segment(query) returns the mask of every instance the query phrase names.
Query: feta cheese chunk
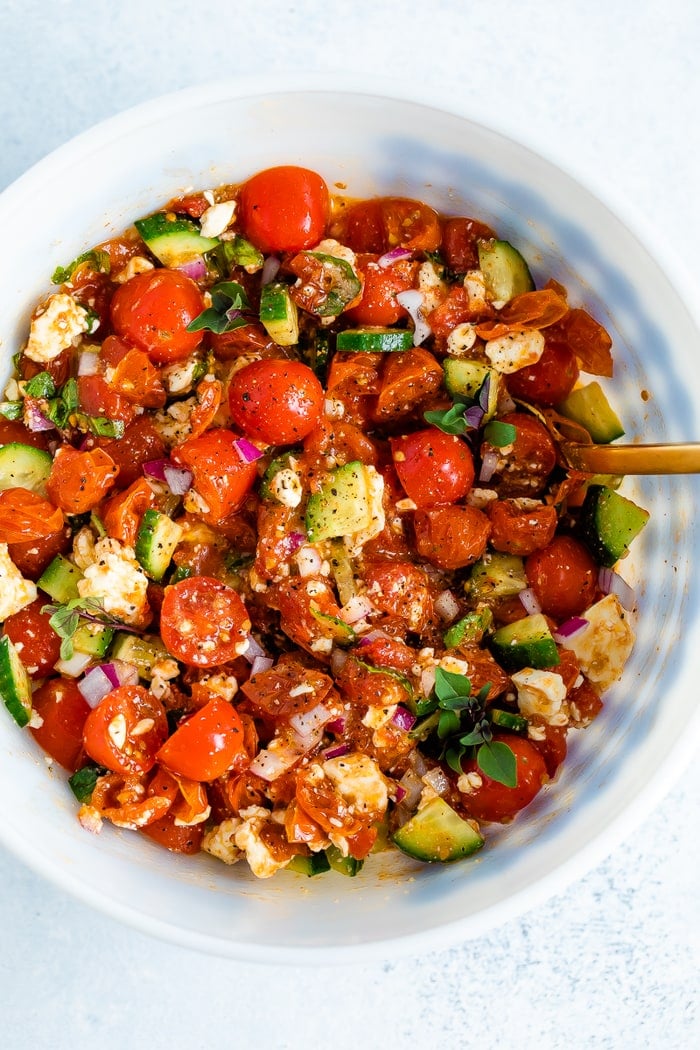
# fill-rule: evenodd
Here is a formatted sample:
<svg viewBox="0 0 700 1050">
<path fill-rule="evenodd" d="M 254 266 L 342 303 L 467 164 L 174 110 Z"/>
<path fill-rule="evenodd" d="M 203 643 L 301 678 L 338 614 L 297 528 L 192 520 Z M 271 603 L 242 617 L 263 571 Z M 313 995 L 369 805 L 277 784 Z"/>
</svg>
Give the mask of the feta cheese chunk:
<svg viewBox="0 0 700 1050">
<path fill-rule="evenodd" d="M 421 310 L 424 318 L 444 301 L 447 291 L 447 287 L 441 276 L 441 272 L 431 260 L 421 264 L 418 273 L 418 289 L 423 295 Z"/>
<path fill-rule="evenodd" d="M 311 249 L 314 253 L 325 254 L 343 260 L 354 269 L 356 268 L 356 256 L 354 252 L 351 248 L 340 243 L 334 239 L 325 239 L 318 244 L 315 248 Z"/>
<path fill-rule="evenodd" d="M 15 614 L 35 600 L 37 596 L 37 589 L 34 583 L 25 579 L 10 557 L 7 544 L 1 543 L 0 548 L 0 620 L 4 621 L 8 617 Z"/>
<path fill-rule="evenodd" d="M 276 860 L 267 845 L 262 841 L 260 834 L 265 825 L 270 821 L 271 815 L 267 809 L 257 806 L 251 806 L 241 812 L 242 823 L 235 833 L 235 844 L 245 855 L 252 872 L 257 878 L 269 878 L 287 865 L 289 858 L 281 861 Z"/>
<path fill-rule="evenodd" d="M 95 544 L 93 562 L 84 569 L 84 577 L 77 585 L 80 596 L 84 598 L 91 597 L 101 599 L 105 612 L 131 625 L 144 625 L 150 611 L 147 600 L 148 579 L 135 557 L 133 549 L 112 538 L 106 537 Z"/>
<path fill-rule="evenodd" d="M 555 672 L 530 668 L 525 668 L 510 676 L 517 690 L 518 707 L 522 715 L 528 718 L 535 716 L 553 725 L 566 724 L 567 716 L 562 708 L 567 692 L 562 676 Z"/>
<path fill-rule="evenodd" d="M 224 821 L 204 834 L 201 846 L 202 850 L 208 853 L 227 864 L 231 865 L 237 862 L 242 856 L 241 850 L 236 846 L 235 836 L 242 823 L 238 817 L 232 817 Z"/>
<path fill-rule="evenodd" d="M 216 238 L 226 230 L 233 220 L 236 208 L 236 201 L 230 200 L 214 204 L 204 211 L 201 217 L 201 235 L 206 238 Z"/>
<path fill-rule="evenodd" d="M 281 469 L 271 479 L 269 485 L 270 492 L 280 503 L 289 508 L 295 508 L 300 504 L 303 496 L 303 488 L 301 480 L 295 471 L 291 467 Z"/>
<path fill-rule="evenodd" d="M 368 756 L 360 752 L 355 752 L 344 756 L 327 760 L 322 765 L 323 772 L 332 782 L 338 793 L 354 812 L 362 814 L 371 814 L 374 820 L 381 818 L 386 811 L 388 803 L 388 792 L 386 782 L 376 762 Z"/>
<path fill-rule="evenodd" d="M 66 349 L 73 345 L 77 338 L 89 330 L 88 313 L 73 297 L 66 293 L 57 293 L 50 297 L 44 310 L 31 321 L 29 339 L 24 351 L 25 355 L 32 360 L 39 363 L 47 363 L 55 359 Z"/>
<path fill-rule="evenodd" d="M 538 330 L 520 330 L 501 337 L 492 339 L 486 342 L 484 349 L 487 356 L 496 370 L 501 373 L 509 374 L 536 363 L 540 360 L 545 346 L 545 341 L 542 332 Z"/>
<path fill-rule="evenodd" d="M 629 616 L 615 594 L 609 594 L 591 607 L 582 617 L 590 623 L 588 627 L 567 638 L 561 640 L 561 644 L 575 653 L 582 671 L 591 683 L 602 692 L 620 678 L 633 647 L 635 639 Z"/>
</svg>

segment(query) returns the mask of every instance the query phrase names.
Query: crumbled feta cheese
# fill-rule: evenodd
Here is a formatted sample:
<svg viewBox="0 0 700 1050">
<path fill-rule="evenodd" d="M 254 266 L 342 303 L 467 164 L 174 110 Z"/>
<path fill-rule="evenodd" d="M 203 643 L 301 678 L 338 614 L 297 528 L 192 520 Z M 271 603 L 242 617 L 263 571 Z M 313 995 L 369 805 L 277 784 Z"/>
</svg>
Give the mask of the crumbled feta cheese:
<svg viewBox="0 0 700 1050">
<path fill-rule="evenodd" d="M 269 849 L 261 839 L 260 833 L 265 824 L 270 821 L 271 815 L 269 811 L 259 806 L 253 806 L 241 811 L 242 823 L 235 833 L 235 843 L 238 848 L 245 852 L 247 861 L 254 875 L 259 878 L 268 878 L 287 865 L 288 859 L 281 861 L 275 859 Z"/>
<path fill-rule="evenodd" d="M 137 625 L 143 624 L 148 614 L 147 590 L 148 579 L 135 557 L 133 549 L 123 545 L 115 539 L 106 537 L 95 544 L 95 560 L 84 569 L 84 577 L 77 585 L 80 597 L 101 598 L 105 611 L 128 624 Z"/>
<path fill-rule="evenodd" d="M 122 269 L 112 276 L 112 280 L 120 284 L 124 284 L 136 276 L 154 269 L 154 265 L 148 258 L 136 255 L 129 259 L 127 263 Z"/>
<path fill-rule="evenodd" d="M 555 672 L 530 668 L 525 668 L 511 675 L 513 683 L 516 687 L 518 707 L 522 715 L 528 718 L 537 716 L 550 724 L 562 724 L 562 706 L 566 696 L 566 688 L 561 675 Z M 564 724 L 567 717 L 564 713 Z"/>
<path fill-rule="evenodd" d="M 332 782 L 336 790 L 351 809 L 358 813 L 371 814 L 374 819 L 379 818 L 386 812 L 388 801 L 388 793 L 386 781 L 377 763 L 367 755 L 359 752 L 354 752 L 347 755 L 325 761 L 322 765 L 323 772 Z"/>
<path fill-rule="evenodd" d="M 487 508 L 489 504 L 498 499 L 498 493 L 493 489 L 473 487 L 468 493 L 466 499 L 467 505 L 483 510 Z"/>
<path fill-rule="evenodd" d="M 175 402 L 164 411 L 156 412 L 152 420 L 154 427 L 169 450 L 177 444 L 183 443 L 189 438 L 191 431 L 190 418 L 197 405 L 197 397 L 192 397 L 186 400 Z"/>
<path fill-rule="evenodd" d="M 448 355 L 457 357 L 462 356 L 469 352 L 474 346 L 476 339 L 475 323 L 465 322 L 458 325 L 452 330 L 447 339 L 446 347 Z"/>
<path fill-rule="evenodd" d="M 333 239 L 325 239 L 312 249 L 315 253 L 325 254 L 342 260 L 346 262 L 355 270 L 356 265 L 356 257 L 354 251 L 350 248 Z"/>
<path fill-rule="evenodd" d="M 241 857 L 241 850 L 236 846 L 235 836 L 242 823 L 238 816 L 223 820 L 222 823 L 205 833 L 201 845 L 203 851 L 207 852 L 218 859 L 229 865 L 236 863 Z"/>
<path fill-rule="evenodd" d="M 295 508 L 301 503 L 303 492 L 303 487 L 300 479 L 294 470 L 290 468 L 284 468 L 277 472 L 270 481 L 269 486 L 270 492 L 280 503 L 289 508 Z"/>
<path fill-rule="evenodd" d="M 35 600 L 37 596 L 37 588 L 33 582 L 25 579 L 10 557 L 7 544 L 0 543 L 0 621 L 4 621 L 8 617 L 15 614 Z"/>
<path fill-rule="evenodd" d="M 460 792 L 464 794 L 471 794 L 478 790 L 483 785 L 483 780 L 480 774 L 475 771 L 467 773 L 462 773 L 457 780 L 457 787 Z"/>
<path fill-rule="evenodd" d="M 418 289 L 423 295 L 423 301 L 421 307 L 421 311 L 424 317 L 441 304 L 446 295 L 446 285 L 441 276 L 441 271 L 429 260 L 421 264 L 418 271 Z"/>
<path fill-rule="evenodd" d="M 95 540 L 93 530 L 88 526 L 84 526 L 75 535 L 73 541 L 73 559 L 77 567 L 83 571 L 95 561 Z"/>
<path fill-rule="evenodd" d="M 57 357 L 66 349 L 73 345 L 77 338 L 89 330 L 88 312 L 71 296 L 64 292 L 51 295 L 44 310 L 32 320 L 28 342 L 24 352 L 27 357 L 38 363 L 48 363 Z"/>
<path fill-rule="evenodd" d="M 470 309 L 476 313 L 483 312 L 488 305 L 487 301 L 485 279 L 482 271 L 478 269 L 466 272 L 463 283 L 468 295 Z"/>
<path fill-rule="evenodd" d="M 216 238 L 227 229 L 233 220 L 236 208 L 236 201 L 230 200 L 211 205 L 201 216 L 201 233 L 204 238 Z"/>
<path fill-rule="evenodd" d="M 393 705 L 385 706 L 369 706 L 366 712 L 362 719 L 362 724 L 368 728 L 375 730 L 379 729 L 391 722 L 398 705 Z"/>
<path fill-rule="evenodd" d="M 188 393 L 192 390 L 196 376 L 201 366 L 201 358 L 194 354 L 182 360 L 177 361 L 161 368 L 160 376 L 167 393 L 173 396 Z"/>
<path fill-rule="evenodd" d="M 485 345 L 484 350 L 496 371 L 509 374 L 538 362 L 544 350 L 545 342 L 542 332 L 538 330 L 518 330 L 507 335 L 489 340 Z"/>
<path fill-rule="evenodd" d="M 567 638 L 561 640 L 561 644 L 575 653 L 582 671 L 591 683 L 601 691 L 605 690 L 621 676 L 634 644 L 635 638 L 629 616 L 620 603 L 616 595 L 610 593 L 581 615 L 588 621 L 590 626 Z"/>
</svg>

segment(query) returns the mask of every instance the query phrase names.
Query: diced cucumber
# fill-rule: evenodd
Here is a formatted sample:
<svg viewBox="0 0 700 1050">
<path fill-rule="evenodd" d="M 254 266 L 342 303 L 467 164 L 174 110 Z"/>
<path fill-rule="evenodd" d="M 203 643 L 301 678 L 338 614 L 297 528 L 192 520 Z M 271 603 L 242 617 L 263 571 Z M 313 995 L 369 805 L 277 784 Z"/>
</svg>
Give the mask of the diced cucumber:
<svg viewBox="0 0 700 1050">
<path fill-rule="evenodd" d="M 325 298 L 314 307 L 313 311 L 317 316 L 326 317 L 336 317 L 358 296 L 362 288 L 361 282 L 351 265 L 344 259 L 325 253 L 310 251 L 304 251 L 299 254 L 305 256 L 316 262 L 322 269 L 322 275 L 321 282 L 326 294 Z"/>
<path fill-rule="evenodd" d="M 47 567 L 37 581 L 37 586 L 50 596 L 57 604 L 64 604 L 79 597 L 77 584 L 83 577 L 81 570 L 67 558 L 63 555 L 57 555 Z"/>
<path fill-rule="evenodd" d="M 22 443 L 13 442 L 0 446 L 0 491 L 17 487 L 27 489 L 42 496 L 46 496 L 46 482 L 51 472 L 52 458 L 48 452 Z"/>
<path fill-rule="evenodd" d="M 357 587 L 355 580 L 353 566 L 344 543 L 340 539 L 335 539 L 330 542 L 330 561 L 331 573 L 335 582 L 341 606 L 346 605 L 349 600 L 357 594 Z"/>
<path fill-rule="evenodd" d="M 484 840 L 480 833 L 469 823 L 461 818 L 443 799 L 438 797 L 431 800 L 393 835 L 393 841 L 403 852 L 419 860 L 427 862 L 451 862 L 473 854 L 483 846 Z"/>
<path fill-rule="evenodd" d="M 485 632 L 489 629 L 493 620 L 493 614 L 487 606 L 477 611 L 471 612 L 451 626 L 445 633 L 443 639 L 446 648 L 454 648 L 460 645 L 481 642 Z"/>
<path fill-rule="evenodd" d="M 331 846 L 326 849 L 325 854 L 330 868 L 339 873 L 347 877 L 355 877 L 363 866 L 364 861 L 348 856 L 346 858 L 336 846 Z"/>
<path fill-rule="evenodd" d="M 136 666 L 140 678 L 150 682 L 153 676 L 153 666 L 160 661 L 171 657 L 162 641 L 157 636 L 147 635 L 142 637 L 124 632 L 117 632 L 111 653 L 111 658 L 121 660 Z"/>
<path fill-rule="evenodd" d="M 170 564 L 174 552 L 182 536 L 183 531 L 181 526 L 171 520 L 168 516 L 150 507 L 144 512 L 135 543 L 135 555 L 149 577 L 158 583 L 162 580 Z"/>
<path fill-rule="evenodd" d="M 294 856 L 284 869 L 311 877 L 329 871 L 331 866 L 324 852 L 317 852 L 308 856 L 298 855 Z"/>
<path fill-rule="evenodd" d="M 488 711 L 489 719 L 493 725 L 515 732 L 520 733 L 526 732 L 528 727 L 528 720 L 521 715 L 500 709 L 493 708 Z"/>
<path fill-rule="evenodd" d="M 574 389 L 558 407 L 558 411 L 563 415 L 586 428 L 595 443 L 608 443 L 624 435 L 624 429 L 617 415 L 610 405 L 606 396 L 598 382 L 594 381 L 584 386 Z"/>
<path fill-rule="evenodd" d="M 491 419 L 496 414 L 501 383 L 500 375 L 496 370 L 480 362 L 459 358 L 447 357 L 443 362 L 444 379 L 446 390 L 456 399 L 462 398 L 476 399 L 485 381 L 489 379 L 488 396 L 488 403 L 484 417 L 484 421 Z"/>
<path fill-rule="evenodd" d="M 160 212 L 135 222 L 136 229 L 150 250 L 165 267 L 176 267 L 194 259 L 213 249 L 220 243 L 218 238 L 207 238 L 202 236 L 196 223 L 186 218 L 170 218 L 167 213 Z"/>
<path fill-rule="evenodd" d="M 364 327 L 356 329 L 347 329 L 338 333 L 336 340 L 336 350 L 350 352 L 399 352 L 409 350 L 413 345 L 413 332 L 403 329 L 396 329 L 381 327 Z"/>
<path fill-rule="evenodd" d="M 555 666 L 560 662 L 557 648 L 544 615 L 538 612 L 499 628 L 492 636 L 490 643 L 493 654 L 505 670 L 517 670 L 527 667 L 539 669 Z"/>
<path fill-rule="evenodd" d="M 339 646 L 344 646 L 351 645 L 355 640 L 356 636 L 352 627 L 344 621 L 330 614 L 324 613 L 314 607 L 313 600 L 310 604 L 310 610 L 312 615 L 317 622 L 322 627 L 324 636 L 329 637 Z"/>
<path fill-rule="evenodd" d="M 367 468 L 360 461 L 353 461 L 335 469 L 319 491 L 310 497 L 306 509 L 305 521 L 308 537 L 311 542 L 354 534 L 369 528 L 372 518 L 371 488 Z"/>
<path fill-rule="evenodd" d="M 522 293 L 534 290 L 535 286 L 526 261 L 518 250 L 508 242 L 503 240 L 480 240 L 478 244 L 479 263 L 483 274 L 488 298 L 493 302 L 505 302 Z"/>
<path fill-rule="evenodd" d="M 291 297 L 288 287 L 279 281 L 262 286 L 260 305 L 260 320 L 273 341 L 281 346 L 289 346 L 296 345 L 299 339 L 299 333 L 298 312 L 296 304 Z"/>
<path fill-rule="evenodd" d="M 473 565 L 469 578 L 465 584 L 465 593 L 474 600 L 487 602 L 491 600 L 515 596 L 528 586 L 523 559 L 517 555 L 495 552 L 487 554 Z"/>
<path fill-rule="evenodd" d="M 173 571 L 168 581 L 169 586 L 175 584 L 194 575 L 193 569 L 190 566 L 182 564 L 184 565 L 177 565 Z"/>
<path fill-rule="evenodd" d="M 26 726 L 30 719 L 32 710 L 32 691 L 30 678 L 22 662 L 15 646 L 8 636 L 3 636 L 0 640 L 0 695 L 6 707 L 18 725 L 22 727 Z"/>
<path fill-rule="evenodd" d="M 91 624 L 81 624 L 73 636 L 73 647 L 76 652 L 99 658 L 106 654 L 112 641 L 114 632 L 112 628 Z"/>
<path fill-rule="evenodd" d="M 580 527 L 583 538 L 593 555 L 603 566 L 612 567 L 618 560 L 626 555 L 633 540 L 640 532 L 649 519 L 649 513 L 613 489 L 597 485 L 592 485 L 588 488 L 581 510 Z"/>
</svg>

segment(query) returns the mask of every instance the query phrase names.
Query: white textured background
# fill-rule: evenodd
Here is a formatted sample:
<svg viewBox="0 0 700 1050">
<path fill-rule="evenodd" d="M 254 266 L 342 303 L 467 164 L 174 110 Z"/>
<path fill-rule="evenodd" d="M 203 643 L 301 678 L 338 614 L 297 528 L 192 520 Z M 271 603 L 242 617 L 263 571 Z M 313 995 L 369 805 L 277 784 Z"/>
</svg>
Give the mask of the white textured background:
<svg viewBox="0 0 700 1050">
<path fill-rule="evenodd" d="M 313 971 L 225 962 L 156 942 L 84 909 L 0 850 L 0 1048 L 63 1048 L 291 1048 L 328 1044 L 335 1049 L 467 1045 L 489 1048 L 691 1048 L 700 1045 L 698 994 L 700 962 L 700 792 L 697 761 L 639 831 L 598 868 L 540 908 L 474 942 L 426 957 Z M 559 0 L 390 2 L 248 2 L 122 0 L 115 4 L 91 0 L 0 0 L 0 189 L 51 149 L 105 116 L 160 93 L 212 79 L 282 69 L 328 72 L 329 86 L 336 71 L 394 75 L 399 82 L 430 86 L 470 106 L 476 117 L 518 135 L 595 183 L 608 180 L 667 237 L 667 244 L 695 269 L 700 239 L 700 66 L 700 6 L 696 0 Z"/>
</svg>

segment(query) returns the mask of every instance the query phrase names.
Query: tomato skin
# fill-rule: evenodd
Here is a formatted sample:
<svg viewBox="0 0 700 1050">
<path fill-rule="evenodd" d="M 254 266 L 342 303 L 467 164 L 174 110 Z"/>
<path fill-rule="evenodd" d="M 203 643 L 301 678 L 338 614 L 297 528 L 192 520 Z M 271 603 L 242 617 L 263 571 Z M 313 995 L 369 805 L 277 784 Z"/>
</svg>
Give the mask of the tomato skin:
<svg viewBox="0 0 700 1050">
<path fill-rule="evenodd" d="M 453 570 L 471 565 L 484 554 L 491 531 L 491 527 L 488 517 L 477 508 L 445 506 L 417 510 L 414 517 L 416 547 L 420 555 L 442 569 Z"/>
<path fill-rule="evenodd" d="M 247 759 L 244 743 L 244 732 L 241 720 L 233 706 L 222 698 L 213 698 L 201 709 L 181 723 L 160 749 L 157 756 L 158 762 L 171 771 L 197 781 L 211 781 L 221 776 L 233 766 L 237 757 L 241 754 Z"/>
<path fill-rule="evenodd" d="M 133 548 L 144 512 L 155 505 L 156 499 L 154 492 L 145 478 L 140 478 L 125 490 L 110 498 L 102 509 L 102 519 L 108 535 Z"/>
<path fill-rule="evenodd" d="M 60 656 L 60 639 L 49 624 L 50 614 L 40 612 L 46 601 L 40 597 L 33 602 L 6 619 L 4 625 L 4 632 L 15 645 L 21 644 L 20 653 L 24 664 L 32 678 L 43 678 L 49 673 Z"/>
<path fill-rule="evenodd" d="M 69 446 L 64 446 L 56 453 L 46 487 L 49 497 L 59 508 L 69 514 L 81 514 L 93 509 L 114 485 L 117 473 L 117 469 L 111 457 L 101 448 L 80 452 Z"/>
<path fill-rule="evenodd" d="M 466 443 L 455 436 L 431 428 L 390 440 L 392 455 L 397 474 L 408 497 L 420 507 L 429 507 L 449 504 L 463 498 L 471 488 L 474 478 L 474 467 L 471 453 Z"/>
<path fill-rule="evenodd" d="M 421 347 L 416 347 L 398 354 L 387 354 L 382 373 L 381 384 L 374 415 L 377 420 L 386 421 L 414 411 L 418 405 L 423 403 L 441 388 L 444 371 L 433 355 Z"/>
<path fill-rule="evenodd" d="M 129 348 L 127 353 L 117 363 L 109 380 L 109 386 L 129 402 L 147 408 L 160 408 L 166 403 L 166 391 L 161 381 L 159 371 L 143 351 Z"/>
<path fill-rule="evenodd" d="M 548 545 L 554 537 L 558 521 L 556 507 L 543 504 L 529 508 L 520 508 L 516 500 L 498 500 L 489 504 L 487 511 L 492 526 L 491 543 L 495 550 L 520 556 L 527 556 Z"/>
<path fill-rule="evenodd" d="M 514 426 L 516 430 L 516 437 L 512 450 L 505 455 L 505 465 L 495 486 L 501 498 L 525 496 L 536 496 L 544 486 L 557 461 L 556 447 L 545 426 L 529 413 L 511 412 L 500 417 L 500 421 Z M 492 448 L 487 442 L 483 444 L 482 451 Z"/>
<path fill-rule="evenodd" d="M 153 362 L 160 364 L 181 360 L 194 351 L 202 343 L 203 331 L 188 332 L 187 327 L 204 309 L 204 301 L 201 293 L 194 281 L 179 272 L 166 269 L 157 269 L 136 275 L 117 289 L 111 302 L 111 320 L 116 334 L 126 342 L 147 353 Z"/>
<path fill-rule="evenodd" d="M 368 565 L 365 570 L 364 577 L 368 590 L 368 596 L 376 607 L 388 615 L 401 619 L 410 631 L 422 631 L 432 616 L 432 601 L 426 573 L 418 567 L 406 561 L 377 561 Z"/>
<path fill-rule="evenodd" d="M 206 825 L 181 826 L 175 824 L 175 817 L 168 811 L 164 816 L 140 829 L 140 833 L 172 852 L 193 855 L 200 851 Z"/>
<path fill-rule="evenodd" d="M 597 592 L 598 567 L 586 547 L 572 536 L 558 535 L 546 547 L 533 553 L 526 559 L 525 568 L 529 586 L 533 589 L 544 613 L 560 621 L 582 613 L 594 602 Z"/>
<path fill-rule="evenodd" d="M 166 738 L 168 729 L 166 716 L 161 702 L 141 686 L 121 686 L 107 695 L 89 714 L 84 725 L 83 740 L 85 750 L 95 762 L 116 773 L 135 774 L 147 772 L 154 766 L 156 753 Z M 139 724 L 145 721 L 152 723 L 143 730 Z M 140 730 L 134 735 L 133 729 Z"/>
<path fill-rule="evenodd" d="M 103 376 L 99 374 L 84 376 L 79 376 L 77 380 L 78 390 L 78 399 L 81 410 L 88 415 L 98 417 L 103 416 L 109 419 L 120 421 L 127 425 L 134 419 L 135 411 L 133 405 L 120 393 L 109 385 Z"/>
<path fill-rule="evenodd" d="M 544 759 L 533 743 L 524 738 L 513 735 L 497 734 L 492 738 L 507 744 L 516 756 L 517 786 L 510 788 L 488 777 L 479 769 L 474 758 L 462 764 L 464 773 L 477 773 L 483 783 L 472 792 L 461 794 L 461 802 L 466 812 L 475 819 L 491 822 L 502 822 L 512 818 L 533 800 L 547 779 L 547 769 Z"/>
<path fill-rule="evenodd" d="M 50 537 L 62 529 L 64 520 L 62 511 L 44 498 L 26 489 L 17 487 L 0 491 L 0 542 L 10 545 L 19 544 L 36 539 Z"/>
<path fill-rule="evenodd" d="M 360 303 L 344 312 L 351 324 L 361 325 L 389 326 L 395 324 L 408 313 L 397 301 L 396 294 L 413 288 L 413 278 L 412 267 L 399 262 L 387 267 L 380 266 L 377 261 L 379 257 L 376 253 L 362 253 L 357 258 L 357 267 L 364 278 L 364 283 Z"/>
<path fill-rule="evenodd" d="M 322 239 L 329 215 L 330 203 L 328 188 L 324 180 L 315 172 L 296 166 L 286 165 L 266 169 L 252 176 L 241 188 L 239 216 L 245 236 L 264 253 L 298 252 L 314 246 Z"/>
<path fill-rule="evenodd" d="M 166 454 L 165 446 L 160 436 L 153 426 L 147 414 L 135 418 L 126 428 L 122 439 L 100 440 L 99 445 L 110 457 L 117 467 L 119 485 L 125 487 L 130 485 L 141 477 L 143 464 L 152 460 L 163 458 Z"/>
<path fill-rule="evenodd" d="M 545 348 L 539 361 L 508 376 L 507 385 L 510 394 L 514 397 L 547 407 L 555 406 L 565 399 L 573 388 L 579 375 L 579 369 L 574 352 L 566 342 L 547 331 L 545 335 Z"/>
<path fill-rule="evenodd" d="M 235 373 L 229 387 L 229 404 L 233 421 L 249 437 L 271 444 L 291 444 L 304 439 L 314 428 L 320 419 L 324 402 L 323 388 L 311 369 L 301 362 L 266 359 L 250 363 Z"/>
<path fill-rule="evenodd" d="M 236 435 L 228 429 L 213 429 L 172 449 L 171 457 L 177 464 L 190 470 L 194 477 L 193 488 L 206 504 L 209 510 L 199 512 L 199 516 L 209 523 L 215 525 L 240 509 L 257 478 L 256 463 L 244 463 L 235 448 Z"/>
<path fill-rule="evenodd" d="M 231 588 L 211 577 L 198 576 L 188 578 L 166 588 L 161 609 L 161 636 L 169 652 L 178 659 L 190 666 L 207 667 L 225 663 L 236 658 L 245 640 L 251 624 L 246 608 L 238 594 Z"/>
<path fill-rule="evenodd" d="M 49 439 L 46 432 L 33 432 L 28 430 L 20 420 L 13 420 L 15 421 L 0 418 L 0 446 L 11 443 L 18 443 L 32 446 L 47 451 Z"/>
<path fill-rule="evenodd" d="M 358 202 L 345 210 L 334 224 L 333 232 L 341 242 L 352 248 L 355 252 L 381 254 L 398 246 L 411 250 L 435 251 L 440 245 L 441 237 L 439 217 L 433 209 L 421 202 L 405 198 L 385 197 Z"/>
<path fill-rule="evenodd" d="M 70 526 L 63 526 L 44 537 L 8 544 L 8 552 L 10 557 L 24 577 L 36 581 L 57 554 L 64 553 L 72 546 L 72 535 Z"/>
<path fill-rule="evenodd" d="M 83 730 L 91 709 L 81 694 L 74 680 L 60 678 L 47 681 L 33 694 L 32 703 L 33 709 L 43 720 L 42 725 L 38 727 L 30 727 L 30 731 L 41 747 L 62 766 L 72 773 L 80 766 L 83 755 Z"/>
<path fill-rule="evenodd" d="M 447 220 L 444 224 L 442 250 L 448 268 L 456 273 L 463 273 L 469 270 L 479 268 L 478 239 L 489 239 L 495 237 L 494 231 L 489 227 L 475 219 L 463 217 L 455 217 Z"/>
</svg>

